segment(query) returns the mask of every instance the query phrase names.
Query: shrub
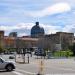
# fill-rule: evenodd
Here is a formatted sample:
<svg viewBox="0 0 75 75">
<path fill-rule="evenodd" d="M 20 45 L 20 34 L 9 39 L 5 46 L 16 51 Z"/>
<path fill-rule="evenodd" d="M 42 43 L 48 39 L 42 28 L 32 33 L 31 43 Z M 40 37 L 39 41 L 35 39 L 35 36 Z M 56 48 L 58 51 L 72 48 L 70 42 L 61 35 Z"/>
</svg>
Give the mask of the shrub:
<svg viewBox="0 0 75 75">
<path fill-rule="evenodd" d="M 54 52 L 54 56 L 59 57 L 67 57 L 72 56 L 73 52 L 69 50 L 65 50 L 63 51 L 58 51 Z"/>
</svg>

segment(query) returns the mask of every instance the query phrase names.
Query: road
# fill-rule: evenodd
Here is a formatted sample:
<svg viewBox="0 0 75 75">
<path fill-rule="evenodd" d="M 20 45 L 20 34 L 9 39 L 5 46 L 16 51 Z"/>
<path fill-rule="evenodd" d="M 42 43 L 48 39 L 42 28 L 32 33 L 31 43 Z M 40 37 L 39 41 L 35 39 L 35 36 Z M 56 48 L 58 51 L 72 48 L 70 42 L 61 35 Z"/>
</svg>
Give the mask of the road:
<svg viewBox="0 0 75 75">
<path fill-rule="evenodd" d="M 46 59 L 42 60 L 43 62 L 43 68 L 44 66 L 43 73 L 45 75 L 57 75 L 55 74 L 60 75 L 75 75 L 75 61 L 72 57 L 71 59 Z M 28 64 L 22 64 L 16 63 L 16 69 L 14 71 L 10 72 L 5 72 L 1 71 L 0 74 L 1 75 L 36 75 L 39 71 L 39 64 L 41 63 L 39 63 L 41 59 L 35 59 L 35 57 L 30 57 L 30 63 Z"/>
</svg>

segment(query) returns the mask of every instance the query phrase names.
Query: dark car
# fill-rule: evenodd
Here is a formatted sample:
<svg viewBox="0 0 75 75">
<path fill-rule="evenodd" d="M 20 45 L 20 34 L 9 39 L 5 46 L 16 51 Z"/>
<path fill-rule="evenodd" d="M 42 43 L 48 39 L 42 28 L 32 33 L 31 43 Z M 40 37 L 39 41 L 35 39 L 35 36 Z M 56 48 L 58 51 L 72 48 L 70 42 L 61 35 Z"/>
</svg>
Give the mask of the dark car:
<svg viewBox="0 0 75 75">
<path fill-rule="evenodd" d="M 42 49 L 37 49 L 34 54 L 38 56 L 46 56 L 46 52 Z"/>
</svg>

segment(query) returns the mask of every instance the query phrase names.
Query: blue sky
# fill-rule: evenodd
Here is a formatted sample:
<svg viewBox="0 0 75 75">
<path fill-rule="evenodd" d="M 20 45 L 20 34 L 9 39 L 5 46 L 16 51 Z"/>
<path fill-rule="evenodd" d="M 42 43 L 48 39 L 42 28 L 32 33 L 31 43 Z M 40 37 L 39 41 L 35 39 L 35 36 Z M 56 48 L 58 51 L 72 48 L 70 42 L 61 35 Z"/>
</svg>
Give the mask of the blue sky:
<svg viewBox="0 0 75 75">
<path fill-rule="evenodd" d="M 67 32 L 71 32 L 75 33 L 75 0 L 0 0 L 0 30 L 4 30 L 5 31 L 5 35 L 8 35 L 10 32 L 15 31 L 18 33 L 18 36 L 29 35 L 30 35 L 30 31 L 32 27 L 33 26 L 34 26 L 36 21 L 39 21 L 40 22 L 40 26 L 44 27 L 46 35 L 47 34 L 49 34 L 54 33 L 60 31 Z"/>
</svg>

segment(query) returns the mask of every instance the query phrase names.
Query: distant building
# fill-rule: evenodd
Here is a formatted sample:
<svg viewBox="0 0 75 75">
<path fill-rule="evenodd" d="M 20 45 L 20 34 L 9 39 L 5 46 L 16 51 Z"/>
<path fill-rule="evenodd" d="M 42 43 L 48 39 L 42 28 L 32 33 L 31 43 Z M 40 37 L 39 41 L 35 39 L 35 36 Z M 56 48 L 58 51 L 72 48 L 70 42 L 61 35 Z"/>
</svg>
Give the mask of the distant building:
<svg viewBox="0 0 75 75">
<path fill-rule="evenodd" d="M 44 36 L 47 38 L 48 36 L 50 40 L 51 39 L 53 42 L 54 43 L 56 44 L 56 48 L 58 45 L 59 49 L 68 49 L 69 46 L 73 44 L 74 38 L 74 33 L 61 32 L 57 32 L 56 34 L 52 34 Z M 60 46 L 62 47 L 59 47 Z M 58 49 L 58 48 L 57 47 L 57 49 Z"/>
<path fill-rule="evenodd" d="M 9 35 L 9 37 L 17 37 L 17 32 L 11 32 Z"/>
<path fill-rule="evenodd" d="M 0 31 L 0 46 L 2 46 L 3 48 L 4 44 L 4 31 Z"/>
<path fill-rule="evenodd" d="M 43 28 L 39 26 L 39 22 L 36 22 L 36 25 L 32 27 L 31 32 L 31 37 L 34 38 L 44 37 L 45 33 Z"/>
<path fill-rule="evenodd" d="M 4 37 L 5 44 L 5 48 L 28 48 L 35 47 L 37 44 L 38 39 L 36 38 L 28 38 L 24 37 L 26 38 L 20 37 L 16 37 L 18 38 L 12 37 Z"/>
</svg>

